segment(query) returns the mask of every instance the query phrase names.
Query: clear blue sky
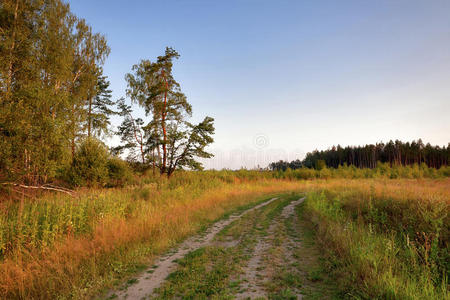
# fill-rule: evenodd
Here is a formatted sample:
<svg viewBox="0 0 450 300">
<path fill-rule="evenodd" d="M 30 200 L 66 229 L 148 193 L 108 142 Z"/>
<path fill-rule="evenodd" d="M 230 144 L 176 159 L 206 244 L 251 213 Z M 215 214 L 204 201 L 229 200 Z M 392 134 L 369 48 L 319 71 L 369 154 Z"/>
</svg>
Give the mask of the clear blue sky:
<svg viewBox="0 0 450 300">
<path fill-rule="evenodd" d="M 216 126 L 215 143 L 210 147 L 217 157 L 204 163 L 209 168 L 231 168 L 263 166 L 274 160 L 303 158 L 304 154 L 315 149 L 325 149 L 333 145 L 356 145 L 399 139 L 406 141 L 420 138 L 433 144 L 446 145 L 450 139 L 450 0 L 415 1 L 411 0 L 371 1 L 274 1 L 251 0 L 231 1 L 160 1 L 70 0 L 72 11 L 87 20 L 94 30 L 105 34 L 112 50 L 104 68 L 111 82 L 115 99 L 125 95 L 126 83 L 123 76 L 141 59 L 153 59 L 162 54 L 166 46 L 173 46 L 182 56 L 175 66 L 174 74 L 194 108 L 194 120 L 200 120 L 206 115 L 214 117 Z"/>
</svg>

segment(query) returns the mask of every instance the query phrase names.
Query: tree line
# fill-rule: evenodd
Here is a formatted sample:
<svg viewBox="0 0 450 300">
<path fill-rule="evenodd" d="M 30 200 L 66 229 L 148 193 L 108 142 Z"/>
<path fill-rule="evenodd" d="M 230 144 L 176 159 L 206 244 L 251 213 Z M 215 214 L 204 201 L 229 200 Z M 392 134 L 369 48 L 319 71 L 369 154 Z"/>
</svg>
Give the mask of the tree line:
<svg viewBox="0 0 450 300">
<path fill-rule="evenodd" d="M 197 125 L 187 122 L 192 113 L 192 108 L 172 75 L 173 60 L 180 55 L 171 48 L 167 48 L 165 54 L 155 61 L 143 60 L 132 68 L 132 73 L 126 75 L 128 86 L 126 99 L 112 100 L 110 84 L 103 71 L 103 65 L 111 50 L 104 35 L 94 32 L 84 19 L 76 16 L 70 10 L 70 5 L 61 0 L 1 0 L 0 5 L 0 182 L 18 182 L 31 185 L 41 185 L 54 180 L 67 178 L 76 161 L 83 162 L 83 167 L 89 169 L 98 156 L 95 151 L 107 151 L 107 160 L 124 151 L 130 160 L 135 160 L 134 153 L 139 152 L 139 164 L 159 169 L 160 174 L 171 175 L 176 168 L 188 167 L 196 169 L 201 168 L 195 157 L 211 157 L 204 148 L 213 141 L 211 136 L 214 132 L 213 119 L 208 117 Z M 103 141 L 110 134 L 119 134 L 124 145 L 109 150 Z M 133 111 L 131 103 L 145 108 L 147 121 L 133 117 Z M 117 132 L 112 131 L 110 120 L 111 115 L 120 115 L 124 120 Z M 80 160 L 80 155 L 91 156 Z M 78 164 L 79 173 L 84 172 Z"/>
<path fill-rule="evenodd" d="M 450 143 L 445 147 L 433 146 L 429 143 L 425 144 L 420 140 L 405 143 L 398 140 L 385 143 L 372 144 L 361 146 L 350 146 L 342 147 L 339 145 L 326 150 L 316 150 L 307 154 L 303 160 L 295 160 L 291 162 L 282 161 L 274 162 L 269 165 L 270 169 L 275 170 L 297 169 L 303 167 L 320 169 L 326 167 L 338 168 L 339 166 L 352 165 L 358 168 L 376 168 L 378 162 L 387 163 L 391 166 L 396 165 L 404 166 L 424 163 L 429 167 L 438 169 L 443 166 L 447 166 L 450 160 Z"/>
</svg>

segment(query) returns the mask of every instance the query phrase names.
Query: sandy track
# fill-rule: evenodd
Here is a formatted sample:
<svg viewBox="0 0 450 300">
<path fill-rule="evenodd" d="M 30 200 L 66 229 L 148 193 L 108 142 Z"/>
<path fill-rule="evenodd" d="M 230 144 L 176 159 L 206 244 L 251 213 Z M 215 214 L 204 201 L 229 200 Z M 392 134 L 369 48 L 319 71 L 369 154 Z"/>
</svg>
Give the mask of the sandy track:
<svg viewBox="0 0 450 300">
<path fill-rule="evenodd" d="M 270 244 L 266 237 L 258 241 L 258 242 L 254 248 L 252 255 L 247 265 L 244 269 L 244 275 L 242 275 L 243 282 L 240 289 L 245 291 L 236 296 L 237 299 L 246 299 L 263 298 L 267 295 L 263 287 L 264 281 L 266 278 L 263 270 L 263 260 L 264 256 L 270 248 Z M 275 228 L 277 224 L 273 222 L 268 229 L 268 236 L 272 236 Z"/>
<path fill-rule="evenodd" d="M 282 220 L 292 217 L 295 212 L 295 207 L 303 202 L 305 198 L 303 197 L 286 205 L 283 209 L 279 217 L 274 219 L 267 231 L 268 235 L 263 238 L 258 242 L 253 251 L 252 256 L 244 270 L 244 275 L 240 278 L 244 279 L 241 288 L 245 292 L 235 295 L 237 299 L 247 299 L 264 298 L 268 296 L 264 288 L 264 281 L 268 279 L 270 276 L 265 269 L 264 264 L 264 257 L 271 246 L 270 241 L 274 236 L 276 228 Z M 301 299 L 302 295 L 297 295 L 297 299 Z M 293 243 L 293 241 L 289 241 L 289 243 Z"/>
<path fill-rule="evenodd" d="M 176 269 L 177 265 L 176 260 L 180 259 L 190 252 L 202 247 L 208 246 L 212 241 L 216 234 L 218 233 L 231 223 L 248 213 L 263 207 L 278 199 L 276 197 L 253 207 L 237 215 L 232 215 L 228 218 L 215 223 L 207 230 L 203 234 L 194 236 L 188 239 L 181 244 L 176 251 L 172 250 L 168 256 L 163 256 L 155 261 L 156 269 L 151 268 L 140 274 L 137 278 L 138 281 L 124 290 L 116 292 L 118 299 L 140 299 L 152 295 L 154 289 L 159 287 L 165 280 L 168 275 Z"/>
</svg>

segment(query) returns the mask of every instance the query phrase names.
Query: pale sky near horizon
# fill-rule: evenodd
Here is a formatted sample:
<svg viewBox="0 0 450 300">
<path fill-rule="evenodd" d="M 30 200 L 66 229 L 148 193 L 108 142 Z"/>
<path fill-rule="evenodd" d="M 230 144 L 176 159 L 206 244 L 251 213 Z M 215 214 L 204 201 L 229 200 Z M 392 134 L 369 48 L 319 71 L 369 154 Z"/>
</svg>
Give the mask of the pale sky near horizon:
<svg viewBox="0 0 450 300">
<path fill-rule="evenodd" d="M 450 0 L 415 1 L 411 0 L 345 1 L 265 1 L 261 0 L 221 1 L 163 1 L 69 0 L 72 12 L 86 19 L 95 31 L 105 34 L 112 51 L 103 69 L 111 82 L 114 99 L 124 96 L 126 85 L 124 75 L 142 58 L 153 60 L 164 52 L 166 45 L 175 48 L 181 55 L 174 67 L 174 75 L 193 106 L 194 120 L 198 121 L 207 115 L 215 118 L 215 142 L 210 148 L 216 156 L 204 163 L 207 168 L 232 168 L 265 166 L 273 160 L 303 158 L 305 153 L 318 149 L 326 149 L 334 145 L 359 145 L 397 139 L 408 141 L 419 138 L 432 144 L 447 145 L 450 139 Z M 115 117 L 112 124 L 117 126 L 121 121 Z"/>
</svg>

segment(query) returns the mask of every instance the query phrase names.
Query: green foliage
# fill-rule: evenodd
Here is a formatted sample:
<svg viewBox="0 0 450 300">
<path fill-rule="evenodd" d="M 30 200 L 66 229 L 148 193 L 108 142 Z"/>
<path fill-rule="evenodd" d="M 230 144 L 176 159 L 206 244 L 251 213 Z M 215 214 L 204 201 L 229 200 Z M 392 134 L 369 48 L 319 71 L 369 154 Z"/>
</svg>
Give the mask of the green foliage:
<svg viewBox="0 0 450 300">
<path fill-rule="evenodd" d="M 81 136 L 86 117 L 86 102 L 90 93 L 95 86 L 99 69 L 109 52 L 104 36 L 94 33 L 84 20 L 73 15 L 68 4 L 60 0 L 37 1 L 27 0 L 20 1 L 10 0 L 2 0 L 0 8 L 0 181 L 14 181 L 30 184 L 41 184 L 55 178 L 57 169 L 71 159 L 70 147 L 74 150 L 77 139 Z"/>
<path fill-rule="evenodd" d="M 307 154 L 303 161 L 297 160 L 289 162 L 282 161 L 274 162 L 268 166 L 273 170 L 286 170 L 288 167 L 292 169 L 297 169 L 302 167 L 317 168 L 318 161 L 323 160 L 327 167 L 332 167 L 336 168 L 346 165 L 353 165 L 359 168 L 376 168 L 377 162 L 388 163 L 392 166 L 397 165 L 405 166 L 416 164 L 425 164 L 430 167 L 438 169 L 449 164 L 450 152 L 450 144 L 442 147 L 429 144 L 424 144 L 420 138 L 419 140 L 405 143 L 398 140 L 394 142 L 392 140 L 385 144 L 383 143 L 372 144 L 361 146 L 348 146 L 344 148 L 339 145 L 331 147 L 331 149 L 320 151 L 316 150 Z"/>
<path fill-rule="evenodd" d="M 210 117 L 206 117 L 203 121 L 196 125 L 186 122 L 184 124 L 187 129 L 180 129 L 180 126 L 170 126 L 167 137 L 169 158 L 168 159 L 167 173 L 169 178 L 176 168 L 181 168 L 186 167 L 192 170 L 203 170 L 202 165 L 196 159 L 197 157 L 204 158 L 209 158 L 213 156 L 204 149 L 213 142 L 212 136 L 215 130 L 213 123 L 214 119 Z"/>
<path fill-rule="evenodd" d="M 185 96 L 181 91 L 179 83 L 176 82 L 172 74 L 173 60 L 178 59 L 180 55 L 173 48 L 167 47 L 163 56 L 159 56 L 155 62 L 148 60 L 142 60 L 137 64 L 132 67 L 133 73 L 126 74 L 126 78 L 128 85 L 127 94 L 133 101 L 138 103 L 145 108 L 147 114 L 152 114 L 156 121 L 165 122 L 163 121 L 179 120 L 183 117 L 182 114 L 185 113 L 189 115 L 192 113 L 192 108 Z"/>
<path fill-rule="evenodd" d="M 110 166 L 108 162 L 109 158 L 109 154 L 107 148 L 98 140 L 94 138 L 87 138 L 82 141 L 75 153 L 69 172 L 69 177 L 70 181 L 73 185 L 80 186 L 86 185 L 90 186 L 98 184 L 102 186 L 106 184 L 108 177 L 108 169 Z M 113 172 L 119 172 L 124 171 L 118 164 L 113 162 L 110 170 Z M 117 174 L 111 173 L 115 175 Z"/>
<path fill-rule="evenodd" d="M 146 115 L 153 118 L 147 123 L 140 119 L 133 119 L 131 106 L 126 104 L 123 98 L 119 103 L 119 108 L 124 119 L 118 131 L 123 144 L 116 150 L 129 149 L 129 158 L 135 161 L 139 159 L 143 165 L 152 164 L 154 169 L 159 168 L 160 173 L 170 177 L 176 169 L 188 168 L 195 170 L 202 170 L 201 163 L 196 158 L 208 158 L 213 156 L 204 149 L 213 142 L 212 136 L 214 133 L 213 118 L 207 117 L 197 125 L 187 122 L 186 118 L 192 116 L 192 108 L 172 74 L 173 60 L 180 56 L 174 49 L 167 47 L 163 56 L 157 57 L 156 61 L 142 60 L 131 68 L 133 72 L 126 75 L 126 79 L 128 84 L 127 93 L 133 103 L 137 103 L 145 109 Z"/>
<path fill-rule="evenodd" d="M 75 186 L 106 186 L 110 187 L 123 186 L 133 181 L 133 176 L 132 171 L 127 162 L 124 161 L 118 157 L 110 155 L 107 148 L 102 142 L 95 138 L 85 138 L 78 147 L 75 153 L 74 158 L 65 175 L 67 181 Z"/>
<path fill-rule="evenodd" d="M 374 169 L 366 168 L 357 168 L 353 165 L 349 166 L 344 165 L 337 168 L 324 168 L 320 170 L 305 168 L 306 167 L 293 170 L 289 168 L 284 171 L 265 172 L 276 178 L 291 179 L 312 179 L 321 178 L 325 179 L 330 178 L 344 178 L 348 179 L 367 178 L 388 178 L 392 179 L 401 178 L 408 178 L 412 179 L 416 178 L 440 178 L 449 177 L 450 173 L 450 166 L 444 166 L 438 169 L 430 168 L 425 164 L 408 166 L 396 166 L 390 167 L 388 163 L 380 163 L 380 161 Z"/>
<path fill-rule="evenodd" d="M 325 160 L 322 160 L 320 159 L 315 161 L 315 166 L 314 164 L 315 169 L 320 171 L 321 170 L 327 167 L 326 166 Z"/>
<path fill-rule="evenodd" d="M 152 160 L 155 165 L 157 163 L 161 174 L 168 173 L 167 166 L 169 157 L 168 150 L 170 143 L 168 136 L 170 133 L 172 140 L 178 138 L 178 135 L 183 134 L 177 132 L 176 128 L 183 123 L 183 119 L 187 116 L 191 116 L 192 112 L 192 107 L 187 101 L 186 97 L 181 91 L 180 85 L 175 80 L 172 74 L 173 60 L 179 58 L 179 54 L 174 49 L 167 47 L 163 56 L 159 56 L 155 62 L 148 60 L 141 60 L 139 64 L 134 65 L 132 68 L 133 73 L 126 74 L 126 78 L 128 86 L 127 90 L 127 94 L 131 99 L 131 101 L 137 103 L 144 108 L 147 116 L 151 115 L 152 119 L 145 127 L 145 132 L 138 137 L 136 128 L 140 126 L 133 125 L 135 141 L 138 144 L 143 164 L 146 163 L 145 154 L 152 153 Z M 154 152 L 157 148 L 159 158 L 156 160 Z M 123 122 L 131 122 L 126 118 L 130 118 L 131 113 L 129 113 Z M 123 140 L 125 134 L 121 133 Z"/>
<path fill-rule="evenodd" d="M 405 195 L 387 189 L 380 192 L 368 191 L 367 187 L 360 186 L 349 189 L 331 188 L 309 193 L 306 204 L 307 217 L 315 223 L 318 228 L 319 240 L 328 254 L 328 263 L 340 279 L 340 286 L 343 292 L 356 298 L 371 299 L 385 298 L 396 299 L 445 299 L 447 295 L 446 288 L 450 257 L 448 251 L 449 235 L 448 218 L 448 206 L 439 194 L 425 197 L 432 198 L 433 202 L 423 199 L 424 195 Z"/>
<path fill-rule="evenodd" d="M 143 165 L 146 165 L 147 161 L 146 157 L 149 150 L 147 146 L 147 141 L 145 140 L 146 130 L 144 126 L 144 121 L 140 118 L 134 118 L 132 114 L 133 112 L 131 105 L 126 104 L 125 99 L 122 98 L 118 100 L 117 104 L 119 111 L 119 115 L 123 117 L 123 120 L 116 133 L 116 134 L 120 136 L 122 145 L 114 148 L 114 153 L 119 154 L 126 150 L 128 151 L 128 155 L 127 159 L 131 162 L 139 162 Z"/>
<path fill-rule="evenodd" d="M 132 181 L 132 171 L 129 166 L 127 162 L 117 157 L 112 157 L 107 160 L 108 178 L 109 176 L 108 186 L 123 186 L 128 183 Z"/>
<path fill-rule="evenodd" d="M 99 137 L 103 135 L 107 135 L 111 129 L 109 129 L 110 123 L 110 116 L 118 113 L 111 109 L 115 102 L 111 100 L 112 92 L 109 88 L 110 84 L 106 76 L 101 75 L 102 70 L 97 77 L 97 82 L 95 87 L 93 91 L 94 96 L 89 99 L 86 109 L 88 114 L 86 119 L 87 125 L 87 135 Z"/>
</svg>

